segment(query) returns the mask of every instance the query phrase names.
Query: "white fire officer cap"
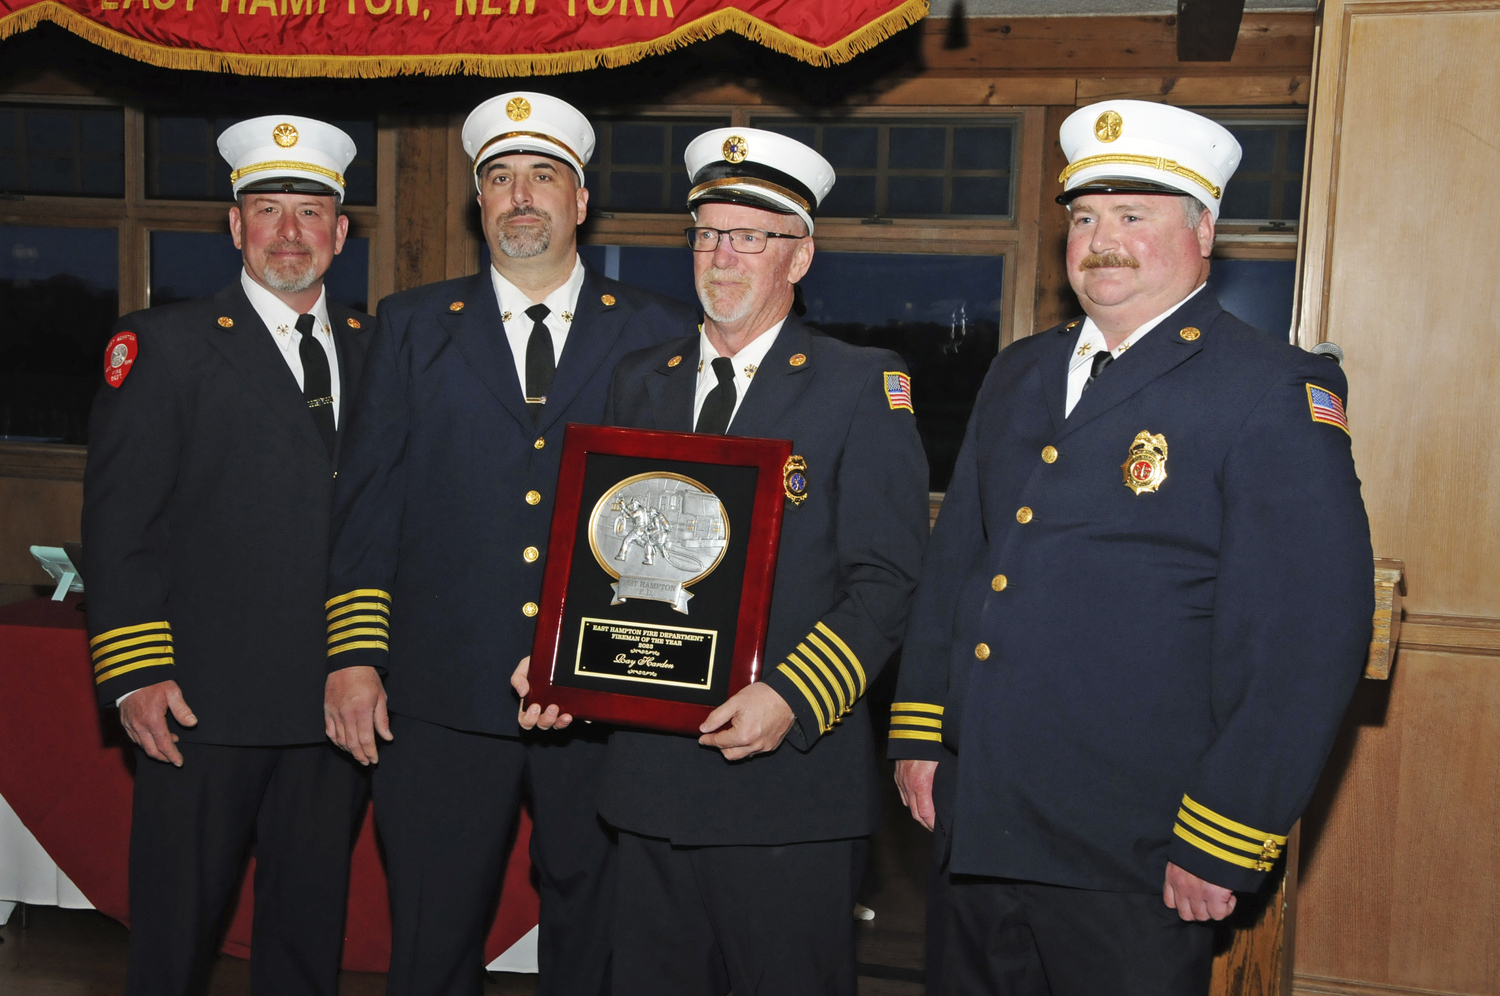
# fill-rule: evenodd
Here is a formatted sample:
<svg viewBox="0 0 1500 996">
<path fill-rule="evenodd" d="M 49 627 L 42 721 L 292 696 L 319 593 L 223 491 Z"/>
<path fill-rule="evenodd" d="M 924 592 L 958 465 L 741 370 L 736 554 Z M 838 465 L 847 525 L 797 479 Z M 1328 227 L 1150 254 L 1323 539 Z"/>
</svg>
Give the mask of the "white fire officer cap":
<svg viewBox="0 0 1500 996">
<path fill-rule="evenodd" d="M 834 185 L 836 175 L 830 163 L 813 149 L 793 139 L 771 131 L 741 127 L 714 129 L 696 137 L 685 149 L 685 161 L 691 184 L 687 202 L 690 210 L 701 204 L 715 202 L 736 203 L 801 217 L 811 234 L 818 206 Z"/>
<path fill-rule="evenodd" d="M 230 167 L 233 190 L 236 197 L 242 192 L 258 191 L 334 195 L 342 200 L 346 192 L 345 170 L 356 155 L 356 144 L 350 136 L 335 126 L 310 118 L 288 115 L 270 115 L 237 122 L 219 136 L 217 148 Z"/>
<path fill-rule="evenodd" d="M 534 153 L 562 161 L 574 170 L 580 186 L 585 186 L 584 170 L 595 149 L 595 132 L 586 117 L 566 101 L 542 93 L 518 91 L 499 95 L 482 103 L 470 113 L 462 129 L 463 146 L 471 159 L 477 188 L 480 182 L 479 173 L 487 162 L 501 155 L 512 153 Z"/>
</svg>

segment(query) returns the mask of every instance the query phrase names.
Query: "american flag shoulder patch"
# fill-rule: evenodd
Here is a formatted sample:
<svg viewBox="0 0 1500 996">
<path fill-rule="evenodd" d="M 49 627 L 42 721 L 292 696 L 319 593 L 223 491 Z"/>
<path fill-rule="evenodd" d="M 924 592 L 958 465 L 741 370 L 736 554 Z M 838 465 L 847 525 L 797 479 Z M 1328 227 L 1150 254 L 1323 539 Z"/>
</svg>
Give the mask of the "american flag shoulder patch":
<svg viewBox="0 0 1500 996">
<path fill-rule="evenodd" d="M 883 376 L 884 380 L 884 388 L 891 410 L 904 409 L 914 414 L 911 396 L 911 383 L 910 378 L 906 373 L 898 371 L 886 371 Z"/>
<path fill-rule="evenodd" d="M 1308 383 L 1306 388 L 1312 421 L 1333 425 L 1350 434 L 1342 400 L 1338 396 L 1327 390 Z"/>
</svg>

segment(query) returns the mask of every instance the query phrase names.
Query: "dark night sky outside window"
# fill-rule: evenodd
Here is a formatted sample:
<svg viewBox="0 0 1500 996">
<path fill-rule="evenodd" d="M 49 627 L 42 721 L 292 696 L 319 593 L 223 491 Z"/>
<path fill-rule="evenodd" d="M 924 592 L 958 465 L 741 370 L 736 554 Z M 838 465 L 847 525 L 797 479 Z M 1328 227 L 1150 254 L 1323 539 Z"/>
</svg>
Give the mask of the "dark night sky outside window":
<svg viewBox="0 0 1500 996">
<path fill-rule="evenodd" d="M 227 233 L 155 231 L 150 234 L 151 255 L 150 298 L 153 307 L 213 295 L 237 279 L 243 266 L 241 254 Z M 342 252 L 335 257 L 325 282 L 330 300 L 365 311 L 368 298 L 369 239 L 349 237 Z"/>
<path fill-rule="evenodd" d="M 118 311 L 118 232 L 115 228 L 0 227 L 0 439 L 78 443 L 87 441 L 87 416 L 93 394 L 101 380 L 103 350 Z"/>
<path fill-rule="evenodd" d="M 1299 214 L 1306 127 L 1303 123 L 1224 123 L 1243 148 L 1241 163 L 1226 187 L 1220 215 L 1220 222 L 1284 222 L 1288 228 L 1295 228 Z"/>
<path fill-rule="evenodd" d="M 620 212 L 685 212 L 688 186 L 683 156 L 689 141 L 708 130 L 729 125 L 729 117 L 684 119 L 618 119 L 596 118 L 592 121 L 596 131 L 596 151 L 586 171 L 586 185 L 590 192 L 592 210 Z"/>
<path fill-rule="evenodd" d="M 818 210 L 822 217 L 1010 217 L 1012 213 L 1012 185 L 1015 124 L 1007 119 L 893 120 L 861 118 L 833 123 L 781 118 L 755 118 L 754 125 L 795 139 L 821 152 L 838 173 L 835 186 Z"/>
<path fill-rule="evenodd" d="M 124 135 L 123 112 L 117 109 L 91 109 L 0 106 L 0 191 L 21 194 L 120 197 L 124 194 Z"/>
</svg>

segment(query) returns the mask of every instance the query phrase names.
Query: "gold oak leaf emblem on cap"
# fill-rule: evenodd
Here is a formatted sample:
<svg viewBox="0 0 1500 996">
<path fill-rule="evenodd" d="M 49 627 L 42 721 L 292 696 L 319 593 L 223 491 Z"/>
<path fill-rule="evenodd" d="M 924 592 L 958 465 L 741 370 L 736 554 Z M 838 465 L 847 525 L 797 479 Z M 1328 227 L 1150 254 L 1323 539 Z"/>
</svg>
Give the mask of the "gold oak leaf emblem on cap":
<svg viewBox="0 0 1500 996">
<path fill-rule="evenodd" d="M 1123 128 L 1123 120 L 1120 114 L 1112 110 L 1106 110 L 1097 117 L 1094 126 L 1094 132 L 1097 139 L 1104 143 L 1111 143 L 1121 136 Z"/>
<path fill-rule="evenodd" d="M 523 97 L 514 97 L 506 104 L 506 114 L 513 121 L 522 121 L 528 119 L 531 113 L 531 104 Z"/>
<path fill-rule="evenodd" d="M 292 124 L 283 122 L 273 129 L 272 136 L 276 144 L 283 148 L 289 148 L 297 144 L 299 137 L 298 131 Z"/>
<path fill-rule="evenodd" d="M 224 328 L 231 328 L 234 324 L 233 320 L 227 316 L 222 316 L 217 319 L 217 323 Z"/>
<path fill-rule="evenodd" d="M 745 160 L 748 156 L 748 143 L 744 137 L 737 135 L 727 137 L 722 147 L 723 159 L 733 164 L 737 164 Z"/>
<path fill-rule="evenodd" d="M 682 355 L 675 355 L 668 360 L 667 366 L 670 368 L 674 368 L 682 362 Z"/>
<path fill-rule="evenodd" d="M 1201 332 L 1198 328 L 1189 326 L 1180 330 L 1179 335 L 1185 341 L 1191 342 L 1196 340 L 1201 336 Z"/>
</svg>

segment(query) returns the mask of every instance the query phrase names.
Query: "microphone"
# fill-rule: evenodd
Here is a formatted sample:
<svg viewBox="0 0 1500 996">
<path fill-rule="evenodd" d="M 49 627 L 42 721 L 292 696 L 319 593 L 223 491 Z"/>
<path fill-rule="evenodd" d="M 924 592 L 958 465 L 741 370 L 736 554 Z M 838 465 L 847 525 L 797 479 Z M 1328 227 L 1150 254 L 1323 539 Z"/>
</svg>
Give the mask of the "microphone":
<svg viewBox="0 0 1500 996">
<path fill-rule="evenodd" d="M 1332 342 L 1323 342 L 1314 346 L 1311 351 L 1314 355 L 1321 355 L 1327 357 L 1342 366 L 1344 359 L 1344 352 L 1338 345 Z"/>
</svg>

